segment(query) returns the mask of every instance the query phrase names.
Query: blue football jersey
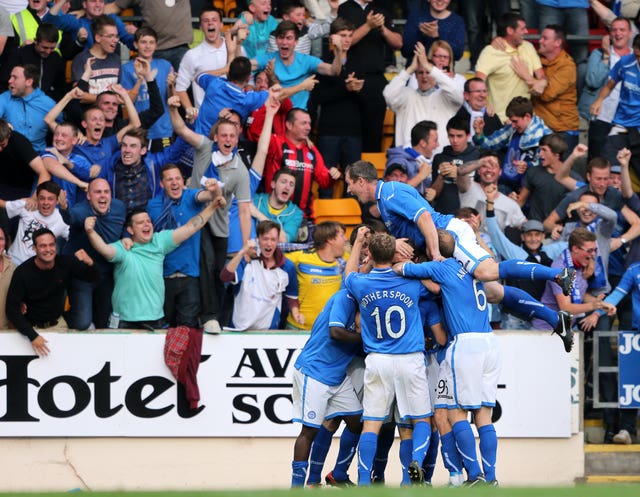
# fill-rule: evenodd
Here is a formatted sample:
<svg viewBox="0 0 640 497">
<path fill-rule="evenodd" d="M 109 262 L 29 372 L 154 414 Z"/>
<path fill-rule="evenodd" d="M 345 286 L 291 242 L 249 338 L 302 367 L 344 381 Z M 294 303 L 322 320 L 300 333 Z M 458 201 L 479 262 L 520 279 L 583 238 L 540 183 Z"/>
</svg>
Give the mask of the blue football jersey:
<svg viewBox="0 0 640 497">
<path fill-rule="evenodd" d="M 419 305 L 423 327 L 425 331 L 425 336 L 429 335 L 433 338 L 430 327 L 435 325 L 441 323 L 442 319 L 439 306 L 430 293 L 428 298 L 424 298 L 420 300 Z"/>
<path fill-rule="evenodd" d="M 424 338 L 422 320 L 419 304 L 421 298 L 431 295 L 419 281 L 406 279 L 395 274 L 391 268 L 379 269 L 374 268 L 369 274 L 351 273 L 346 277 L 345 286 L 354 297 L 360 308 L 361 331 L 364 349 L 368 353 L 373 352 L 389 354 L 407 354 L 424 350 Z"/>
<path fill-rule="evenodd" d="M 355 301 L 343 288 L 332 296 L 314 322 L 309 338 L 295 363 L 295 368 L 299 369 L 306 375 L 324 384 L 331 386 L 340 385 L 344 380 L 347 369 L 352 360 L 362 349 L 361 345 L 337 341 L 330 337 L 330 326 L 341 327 L 352 331 L 355 326 L 355 315 L 357 308 Z"/>
<path fill-rule="evenodd" d="M 467 332 L 491 332 L 488 309 L 488 303 L 483 283 L 473 278 L 455 259 L 450 259 L 440 262 L 431 262 L 419 264 L 409 263 L 404 265 L 403 272 L 406 277 L 425 279 L 429 278 L 441 285 L 444 313 L 448 331 L 452 335 Z"/>
<path fill-rule="evenodd" d="M 415 242 L 418 247 L 424 250 L 426 246 L 425 240 L 416 223 L 421 214 L 426 211 L 430 213 L 436 228 L 446 229 L 447 225 L 454 216 L 441 214 L 434 210 L 431 206 L 420 194 L 417 189 L 409 185 L 395 181 L 387 182 L 379 181 L 376 190 L 376 198 L 381 217 L 390 233 L 397 238 L 407 238 Z"/>
<path fill-rule="evenodd" d="M 632 330 L 640 330 L 640 262 L 630 265 L 624 274 L 618 285 L 610 295 L 606 297 L 605 301 L 617 305 L 626 295 L 631 294 L 632 304 Z M 605 311 L 599 311 L 601 315 Z"/>
</svg>

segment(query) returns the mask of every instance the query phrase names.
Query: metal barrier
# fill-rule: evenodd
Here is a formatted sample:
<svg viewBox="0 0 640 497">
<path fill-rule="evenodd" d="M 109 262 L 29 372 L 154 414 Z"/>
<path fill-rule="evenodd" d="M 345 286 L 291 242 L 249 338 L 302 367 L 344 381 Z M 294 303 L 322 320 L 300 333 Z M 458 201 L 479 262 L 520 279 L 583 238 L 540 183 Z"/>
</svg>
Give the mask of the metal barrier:
<svg viewBox="0 0 640 497">
<path fill-rule="evenodd" d="M 618 366 L 600 366 L 600 357 L 598 343 L 600 338 L 618 337 L 618 331 L 593 331 L 593 368 L 592 372 L 593 390 L 593 408 L 618 408 L 619 406 L 618 402 L 608 402 L 600 401 L 600 375 L 603 374 L 618 373 Z"/>
</svg>

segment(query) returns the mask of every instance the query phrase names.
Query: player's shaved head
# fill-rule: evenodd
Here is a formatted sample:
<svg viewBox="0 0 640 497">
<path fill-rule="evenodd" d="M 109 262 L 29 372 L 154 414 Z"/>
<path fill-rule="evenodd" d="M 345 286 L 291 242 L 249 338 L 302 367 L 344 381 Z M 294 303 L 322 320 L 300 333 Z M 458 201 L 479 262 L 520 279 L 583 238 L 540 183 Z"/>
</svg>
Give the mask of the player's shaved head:
<svg viewBox="0 0 640 497">
<path fill-rule="evenodd" d="M 446 258 L 454 257 L 453 256 L 455 248 L 455 240 L 453 236 L 448 230 L 438 229 L 437 232 L 438 232 L 439 250 L 442 256 Z"/>
<path fill-rule="evenodd" d="M 388 264 L 392 262 L 395 254 L 395 237 L 386 233 L 375 233 L 370 237 L 369 244 L 369 251 L 373 259 L 376 264 Z"/>
</svg>

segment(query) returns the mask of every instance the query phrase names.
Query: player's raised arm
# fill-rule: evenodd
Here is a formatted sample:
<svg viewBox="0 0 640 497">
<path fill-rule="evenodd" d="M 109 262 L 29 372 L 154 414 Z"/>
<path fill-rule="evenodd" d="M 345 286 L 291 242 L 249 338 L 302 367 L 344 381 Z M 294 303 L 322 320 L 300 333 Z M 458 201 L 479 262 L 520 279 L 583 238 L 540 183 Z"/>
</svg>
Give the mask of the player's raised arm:
<svg viewBox="0 0 640 497">
<path fill-rule="evenodd" d="M 370 229 L 365 226 L 361 226 L 358 230 L 357 234 L 356 239 L 352 247 L 352 250 L 346 265 L 345 270 L 345 277 L 349 274 L 356 271 L 357 273 L 360 259 L 360 254 L 363 244 L 366 239 L 370 234 Z"/>
<path fill-rule="evenodd" d="M 445 259 L 440 253 L 438 245 L 438 237 L 436 228 L 431 215 L 428 211 L 424 211 L 417 220 L 417 226 L 425 238 L 426 248 L 427 255 L 434 261 L 441 261 Z"/>
</svg>

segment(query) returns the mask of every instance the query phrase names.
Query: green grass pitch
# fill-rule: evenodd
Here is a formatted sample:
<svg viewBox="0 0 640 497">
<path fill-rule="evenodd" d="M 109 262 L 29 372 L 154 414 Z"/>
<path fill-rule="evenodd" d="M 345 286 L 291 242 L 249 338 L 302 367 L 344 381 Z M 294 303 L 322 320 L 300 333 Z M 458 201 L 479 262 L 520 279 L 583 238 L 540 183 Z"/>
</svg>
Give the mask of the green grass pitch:
<svg viewBox="0 0 640 497">
<path fill-rule="evenodd" d="M 312 495 L 319 492 L 338 492 L 351 496 L 384 497 L 449 497 L 461 495 L 476 497 L 488 497 L 492 496 L 505 497 L 636 497 L 640 495 L 640 484 L 620 484 L 612 485 L 597 485 L 577 485 L 573 487 L 551 488 L 496 488 L 490 487 L 462 489 L 436 488 L 421 488 L 376 487 L 365 489 L 358 488 L 344 489 L 290 490 L 196 491 L 118 492 L 87 492 L 89 491 L 58 493 L 0 493 L 0 496 L 21 497 L 69 497 L 75 495 L 91 495 L 91 497 L 288 497 L 299 494 Z"/>
</svg>

